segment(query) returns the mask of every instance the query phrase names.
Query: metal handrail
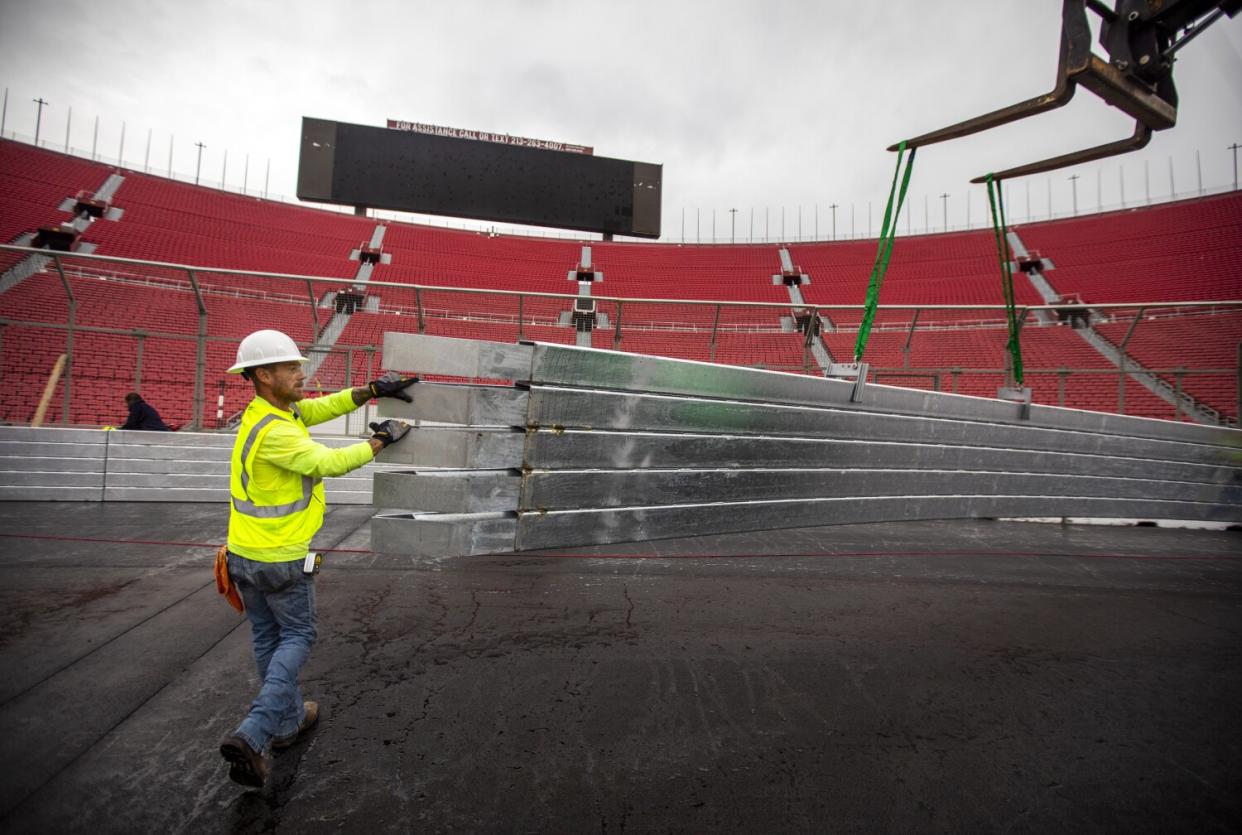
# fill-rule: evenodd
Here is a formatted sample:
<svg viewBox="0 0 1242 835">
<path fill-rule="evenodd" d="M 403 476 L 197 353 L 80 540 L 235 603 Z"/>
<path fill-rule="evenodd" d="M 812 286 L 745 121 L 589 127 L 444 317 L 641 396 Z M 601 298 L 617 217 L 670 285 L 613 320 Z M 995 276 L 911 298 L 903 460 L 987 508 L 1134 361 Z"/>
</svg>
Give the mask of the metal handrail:
<svg viewBox="0 0 1242 835">
<path fill-rule="evenodd" d="M 111 262 L 201 273 L 255 277 L 339 285 L 343 279 L 303 275 L 200 266 L 91 254 L 67 253 L 3 244 L 0 250 L 61 259 L 66 258 Z M 1156 302 L 1114 302 L 1106 303 L 1025 305 L 1020 309 L 1028 311 L 1091 310 L 1155 307 L 1168 308 L 1217 306 L 1242 308 L 1242 299 Z M 369 281 L 368 286 L 415 290 L 421 292 L 443 292 L 562 299 L 577 299 L 577 294 L 445 286 L 386 281 Z M 785 309 L 798 306 L 787 302 L 759 302 L 692 299 L 646 298 L 592 295 L 598 301 L 620 302 L 625 304 L 640 303 L 696 305 L 712 305 Z M 1006 310 L 1005 304 L 884 304 L 883 310 Z M 815 304 L 819 310 L 864 310 L 866 305 L 834 304 Z"/>
</svg>

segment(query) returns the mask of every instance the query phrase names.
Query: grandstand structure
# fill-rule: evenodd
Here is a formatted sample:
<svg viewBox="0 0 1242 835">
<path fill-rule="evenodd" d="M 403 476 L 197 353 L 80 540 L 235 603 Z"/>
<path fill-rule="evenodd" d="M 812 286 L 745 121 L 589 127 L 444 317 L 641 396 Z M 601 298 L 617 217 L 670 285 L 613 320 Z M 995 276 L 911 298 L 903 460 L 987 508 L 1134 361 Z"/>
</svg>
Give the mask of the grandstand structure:
<svg viewBox="0 0 1242 835">
<path fill-rule="evenodd" d="M 383 333 L 391 331 L 503 341 L 529 340 L 821 375 L 829 362 L 851 361 L 876 242 L 865 240 L 780 244 L 671 244 L 551 239 L 471 232 L 372 219 L 267 201 L 138 173 L 3 139 L 0 143 L 0 315 L 0 371 L 6 384 L 0 421 L 29 423 L 58 356 L 68 355 L 46 421 L 75 427 L 116 423 L 125 392 L 138 389 L 171 423 L 207 430 L 224 427 L 250 396 L 248 387 L 225 373 L 241 337 L 258 327 L 279 327 L 311 351 L 310 389 L 332 390 L 367 380 L 383 367 Z M 1026 375 L 1035 403 L 1234 426 L 1239 417 L 1239 354 L 1242 332 L 1242 194 L 1235 193 L 1011 228 Z M 993 236 L 987 230 L 904 237 L 897 243 L 865 358 L 876 382 L 991 397 L 1006 383 L 1006 333 Z"/>
</svg>

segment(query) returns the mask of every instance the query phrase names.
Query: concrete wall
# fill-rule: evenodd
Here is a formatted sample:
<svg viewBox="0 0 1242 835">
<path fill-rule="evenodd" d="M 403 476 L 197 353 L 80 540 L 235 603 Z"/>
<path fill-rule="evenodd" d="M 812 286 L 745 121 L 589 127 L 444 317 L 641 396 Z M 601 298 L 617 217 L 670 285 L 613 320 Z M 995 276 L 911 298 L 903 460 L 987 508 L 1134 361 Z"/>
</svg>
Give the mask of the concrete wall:
<svg viewBox="0 0 1242 835">
<path fill-rule="evenodd" d="M 79 501 L 229 502 L 229 458 L 235 438 L 232 434 L 178 432 L 110 431 L 91 429 L 8 427 L 0 427 L 0 500 Z M 393 465 L 373 464 L 343 476 L 324 480 L 327 501 L 338 504 L 367 504 L 371 502 L 372 479 L 376 470 L 391 469 Z M 333 448 L 359 443 L 357 438 L 317 437 L 317 441 Z"/>
</svg>

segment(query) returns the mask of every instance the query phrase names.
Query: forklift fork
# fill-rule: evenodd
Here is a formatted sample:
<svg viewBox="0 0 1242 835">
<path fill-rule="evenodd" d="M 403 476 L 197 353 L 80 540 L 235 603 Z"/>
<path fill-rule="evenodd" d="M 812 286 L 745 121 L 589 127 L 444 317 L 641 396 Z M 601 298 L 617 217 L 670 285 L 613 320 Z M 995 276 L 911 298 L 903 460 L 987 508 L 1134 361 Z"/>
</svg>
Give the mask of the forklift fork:
<svg viewBox="0 0 1242 835">
<path fill-rule="evenodd" d="M 1177 97 L 1171 75 L 1174 51 L 1224 13 L 1234 16 L 1242 5 L 1242 0 L 1170 0 L 1154 6 L 1145 0 L 1117 0 L 1115 11 L 1109 9 L 1099 0 L 1063 0 L 1061 44 L 1057 84 L 1049 93 L 907 140 L 906 148 L 915 148 L 965 136 L 1055 109 L 1069 103 L 1080 84 L 1135 119 L 1134 133 L 1127 138 L 1008 169 L 992 176 L 999 180 L 1049 171 L 1140 149 L 1149 142 L 1153 131 L 1170 128 L 1176 123 Z M 1107 62 L 1091 52 L 1091 32 L 1087 17 L 1087 6 L 1104 19 L 1101 38 L 1111 57 Z M 1173 32 L 1180 28 L 1187 30 L 1181 40 L 1171 44 Z M 1143 55 L 1134 56 L 1134 44 L 1141 44 Z M 971 179 L 973 183 L 985 182 L 987 174 Z M 887 149 L 896 152 L 898 144 Z"/>
</svg>

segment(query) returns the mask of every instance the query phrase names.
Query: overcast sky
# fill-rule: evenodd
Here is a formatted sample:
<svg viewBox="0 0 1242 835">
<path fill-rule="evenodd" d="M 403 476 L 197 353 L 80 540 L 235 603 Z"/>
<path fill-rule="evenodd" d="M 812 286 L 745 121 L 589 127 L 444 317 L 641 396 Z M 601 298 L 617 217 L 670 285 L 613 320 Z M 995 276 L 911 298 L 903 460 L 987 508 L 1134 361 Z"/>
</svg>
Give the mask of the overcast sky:
<svg viewBox="0 0 1242 835">
<path fill-rule="evenodd" d="M 975 0 L 867 3 L 800 0 L 690 0 L 450 2 L 270 2 L 237 0 L 186 2 L 0 0 L 0 84 L 9 89 L 5 132 L 34 136 L 37 96 L 46 100 L 40 136 L 63 149 L 70 107 L 71 146 L 90 152 L 97 115 L 99 154 L 116 158 L 125 122 L 125 164 L 142 168 L 151 131 L 150 167 L 167 172 L 170 136 L 174 171 L 192 175 L 199 141 L 204 181 L 219 181 L 228 150 L 227 186 L 240 189 L 247 154 L 249 187 L 260 186 L 270 157 L 272 193 L 294 195 L 302 115 L 380 126 L 392 118 L 590 145 L 599 155 L 663 163 L 664 239 L 681 239 L 683 208 L 691 241 L 697 212 L 706 239 L 715 208 L 717 238 L 729 240 L 729 208 L 736 208 L 736 239 L 748 237 L 752 209 L 759 237 L 768 206 L 769 235 L 777 236 L 782 205 L 787 239 L 795 236 L 800 205 L 803 236 L 811 236 L 817 207 L 820 238 L 828 236 L 835 201 L 838 234 L 849 234 L 852 203 L 855 232 L 865 233 L 868 200 L 876 232 L 894 162 L 888 144 L 1047 91 L 1055 80 L 1062 4 L 1053 0 Z M 1127 203 L 1168 197 L 1170 157 L 1177 192 L 1197 189 L 1196 149 L 1206 187 L 1230 185 L 1234 176 L 1228 145 L 1242 138 L 1242 19 L 1221 20 L 1182 52 L 1175 73 L 1181 100 L 1178 127 L 1158 134 L 1144 152 L 1030 180 L 1031 214 L 1054 211 L 1070 211 L 1073 172 L 1082 211 L 1119 202 L 1122 175 Z M 971 221 L 980 222 L 986 207 L 982 186 L 968 186 L 971 176 L 1129 135 L 1133 123 L 1084 89 L 1069 106 L 1048 115 L 920 152 L 912 186 L 912 226 L 942 225 L 945 192 L 950 226 L 964 223 L 971 189 Z M 1011 220 L 1024 220 L 1028 185 L 1015 180 L 1009 196 Z"/>
</svg>

